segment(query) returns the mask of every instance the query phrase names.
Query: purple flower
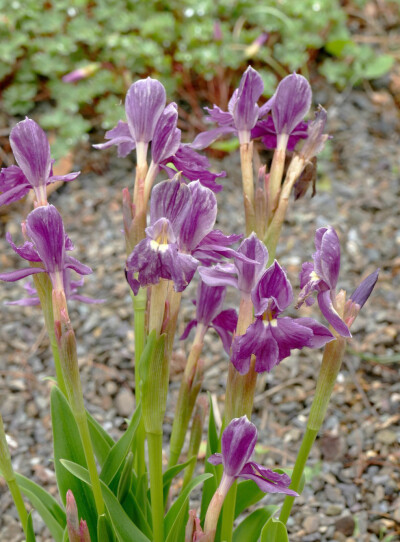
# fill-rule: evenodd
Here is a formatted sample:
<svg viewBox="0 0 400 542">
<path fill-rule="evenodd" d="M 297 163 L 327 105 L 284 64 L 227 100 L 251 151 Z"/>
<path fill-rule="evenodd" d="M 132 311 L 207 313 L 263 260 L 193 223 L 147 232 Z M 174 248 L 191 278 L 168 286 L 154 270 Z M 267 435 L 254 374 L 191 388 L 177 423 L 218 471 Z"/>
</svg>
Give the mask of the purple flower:
<svg viewBox="0 0 400 542">
<path fill-rule="evenodd" d="M 196 259 L 189 255 L 180 253 L 171 222 L 165 218 L 160 218 L 151 226 L 146 229 L 146 238 L 139 242 L 128 258 L 127 263 L 126 274 L 128 282 L 131 287 L 134 294 L 137 295 L 140 286 L 144 287 L 153 284 L 157 284 L 161 278 L 174 281 L 174 287 L 177 292 L 183 291 L 192 279 L 197 267 L 198 263 Z M 138 279 L 133 275 L 138 271 Z"/>
<path fill-rule="evenodd" d="M 65 296 L 67 300 L 74 300 L 89 304 L 97 304 L 105 302 L 105 299 L 96 299 L 85 296 L 78 293 L 78 289 L 84 285 L 84 278 L 82 277 L 78 280 L 71 280 L 71 269 L 65 268 L 63 276 L 63 280 Z M 14 301 L 6 302 L 5 305 L 33 306 L 40 305 L 40 300 L 37 292 L 31 281 L 23 285 L 29 297 L 24 298 Z"/>
<path fill-rule="evenodd" d="M 240 374 L 245 374 L 249 371 L 251 355 L 256 355 L 255 371 L 260 373 L 266 371 L 268 372 L 282 360 L 290 355 L 291 350 L 305 347 L 318 348 L 335 338 L 327 328 L 310 318 L 302 318 L 278 317 L 291 303 L 293 299 L 292 289 L 284 271 L 276 260 L 264 273 L 253 290 L 251 295 L 256 319 L 248 328 L 244 335 L 236 336 L 232 344 L 232 356 L 231 361 Z"/>
<path fill-rule="evenodd" d="M 238 135 L 241 144 L 250 143 L 250 133 L 259 118 L 266 115 L 272 105 L 270 101 L 260 108 L 257 103 L 263 91 L 264 85 L 261 77 L 250 65 L 243 75 L 240 82 L 239 88 L 235 90 L 230 100 L 228 107 L 228 112 L 222 111 L 218 106 L 214 105 L 212 109 L 206 108 L 209 115 L 208 120 L 217 123 L 220 127 L 202 133 L 197 136 L 190 146 L 195 149 L 203 149 L 207 147 L 221 135 L 231 133 Z"/>
<path fill-rule="evenodd" d="M 220 191 L 224 188 L 215 182 L 216 178 L 222 177 L 226 177 L 226 172 L 214 173 L 210 171 L 211 166 L 209 161 L 206 157 L 199 154 L 187 144 L 181 144 L 175 154 L 163 161 L 160 165 L 167 173 L 171 179 L 177 172 L 168 166 L 168 163 L 172 163 L 178 172 L 179 172 L 190 181 L 199 180 L 202 185 L 210 189 L 215 193 Z"/>
<path fill-rule="evenodd" d="M 148 143 L 153 139 L 157 124 L 164 110 L 166 101 L 165 87 L 158 81 L 149 77 L 146 79 L 140 80 L 132 84 L 128 91 L 125 102 L 125 109 L 127 122 L 119 121 L 116 127 L 106 133 L 105 137 L 110 140 L 104 144 L 94 145 L 95 148 L 104 149 L 114 145 L 118 145 L 118 155 L 123 157 L 130 153 L 133 149 L 137 148 L 138 154 L 138 162 L 144 160 L 146 156 Z"/>
<path fill-rule="evenodd" d="M 82 276 L 92 273 L 92 269 L 65 253 L 75 248 L 65 232 L 62 217 L 53 205 L 38 207 L 29 214 L 26 221 L 26 233 L 29 240 L 19 247 L 14 244 L 10 234 L 6 234 L 7 240 L 15 252 L 24 259 L 42 266 L 24 268 L 19 270 L 0 274 L 0 280 L 13 282 L 30 275 L 41 272 L 47 272 L 55 290 L 64 290 L 64 272 L 67 268 L 72 269 Z"/>
<path fill-rule="evenodd" d="M 252 139 L 261 138 L 262 143 L 269 149 L 275 149 L 277 146 L 277 133 L 272 116 L 268 116 L 268 117 L 257 122 L 256 126 L 252 129 L 251 134 Z M 293 151 L 299 140 L 307 138 L 307 122 L 300 122 L 292 131 L 289 137 L 287 147 L 288 151 Z"/>
<path fill-rule="evenodd" d="M 311 105 L 312 93 L 310 85 L 306 79 L 302 76 L 295 73 L 286 77 L 280 82 L 272 99 L 272 104 L 271 111 L 275 129 L 278 136 L 283 135 L 290 136 L 302 121 L 309 110 Z"/>
<path fill-rule="evenodd" d="M 223 256 L 236 255 L 235 251 L 228 246 L 238 240 L 239 236 L 225 236 L 217 230 L 212 230 L 216 219 L 217 207 L 216 198 L 212 191 L 201 185 L 199 181 L 192 182 L 187 185 L 177 180 L 160 182 L 153 190 L 150 207 L 150 227 L 146 229 L 146 237 L 133 250 L 127 261 L 127 279 L 136 296 L 139 286 L 143 287 L 152 284 L 157 284 L 160 278 L 174 280 L 176 291 L 182 291 L 192 279 L 199 262 L 207 263 L 213 261 L 217 261 Z M 135 273 L 139 273 L 138 278 L 133 277 Z"/>
<path fill-rule="evenodd" d="M 185 340 L 193 327 L 201 328 L 203 336 L 209 327 L 214 328 L 221 338 L 225 350 L 229 355 L 233 332 L 235 331 L 237 323 L 237 312 L 233 309 L 221 310 L 224 302 L 226 291 L 226 287 L 213 287 L 207 285 L 200 279 L 197 290 L 197 299 L 193 302 L 196 306 L 196 319 L 190 321 L 179 340 Z"/>
<path fill-rule="evenodd" d="M 159 118 L 154 130 L 154 134 L 151 151 L 153 163 L 159 165 L 166 159 L 176 153 L 180 145 L 181 136 L 181 132 L 177 127 L 178 113 L 176 103 L 172 102 L 166 107 Z"/>
<path fill-rule="evenodd" d="M 312 255 L 314 262 L 307 262 L 302 265 L 302 270 L 300 273 L 300 286 L 302 290 L 299 296 L 297 307 L 299 307 L 305 302 L 310 306 L 315 300 L 309 296 L 315 291 L 318 292 L 317 298 L 320 309 L 325 318 L 340 335 L 346 337 L 352 337 L 348 327 L 339 314 L 336 305 L 336 288 L 338 280 L 340 267 L 340 243 L 336 231 L 330 226 L 317 229 L 315 236 L 315 242 L 316 252 Z"/>
<path fill-rule="evenodd" d="M 12 166 L 2 169 L 0 173 L 0 205 L 5 205 L 21 199 L 32 189 L 34 190 L 38 205 L 47 205 L 46 185 L 58 181 L 73 181 L 81 172 L 76 172 L 61 176 L 54 176 L 52 170 L 52 162 L 50 152 L 50 146 L 45 133 L 37 123 L 27 117 L 24 121 L 19 122 L 11 131 L 10 142 L 18 166 Z"/>
<path fill-rule="evenodd" d="M 349 328 L 353 322 L 361 309 L 370 296 L 375 285 L 378 279 L 379 273 L 379 269 L 378 269 L 366 277 L 356 289 L 345 304 L 344 313 L 344 320 Z"/>
<path fill-rule="evenodd" d="M 302 290 L 299 296 L 297 307 L 301 306 L 304 302 L 309 305 L 314 304 L 314 299 L 310 297 L 314 291 L 318 292 L 317 297 L 320 310 L 326 319 L 339 334 L 344 337 L 352 337 L 349 328 L 358 313 L 370 295 L 378 278 L 379 269 L 372 273 L 363 281 L 350 297 L 344 308 L 337 305 L 336 288 L 338 280 L 340 267 L 340 242 L 335 230 L 330 226 L 317 229 L 315 236 L 316 252 L 312 255 L 314 262 L 305 262 L 300 273 L 300 286 Z"/>
<path fill-rule="evenodd" d="M 62 77 L 62 81 L 66 83 L 74 83 L 80 80 L 85 79 L 97 72 L 102 65 L 99 63 L 90 63 L 82 67 L 72 71 Z"/>
<path fill-rule="evenodd" d="M 244 416 L 232 420 L 223 432 L 221 444 L 222 453 L 218 453 L 211 455 L 207 461 L 214 465 L 223 465 L 224 470 L 220 488 L 229 489 L 235 479 L 241 478 L 253 480 L 262 491 L 267 493 L 282 493 L 293 496 L 299 496 L 296 492 L 288 488 L 292 480 L 285 474 L 280 474 L 264 467 L 256 462 L 249 461 L 255 447 L 257 440 L 257 428 Z"/>
<path fill-rule="evenodd" d="M 253 288 L 256 284 L 263 273 L 268 260 L 268 252 L 263 242 L 258 239 L 254 232 L 248 238 L 243 241 L 238 249 L 236 254 L 233 258 L 234 263 L 218 264 L 212 268 L 200 267 L 199 272 L 204 282 L 211 286 L 232 286 L 240 291 L 243 296 L 249 297 Z"/>
</svg>

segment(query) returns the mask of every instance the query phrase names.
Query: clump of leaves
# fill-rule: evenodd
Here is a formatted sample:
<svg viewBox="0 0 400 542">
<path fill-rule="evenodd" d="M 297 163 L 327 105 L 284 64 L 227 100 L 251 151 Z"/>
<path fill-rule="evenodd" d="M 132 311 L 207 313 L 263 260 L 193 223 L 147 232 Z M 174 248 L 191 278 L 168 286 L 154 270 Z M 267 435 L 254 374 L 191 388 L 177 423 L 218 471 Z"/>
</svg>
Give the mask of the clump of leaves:
<svg viewBox="0 0 400 542">
<path fill-rule="evenodd" d="M 266 95 L 270 95 L 279 78 L 294 70 L 306 72 L 308 62 L 322 50 L 326 57 L 319 70 L 330 82 L 340 86 L 384 75 L 391 67 L 394 59 L 389 55 L 377 56 L 369 46 L 354 44 L 346 25 L 347 17 L 338 0 L 271 0 L 267 5 L 256 0 L 185 0 L 178 2 L 171 0 L 137 2 L 133 0 L 78 0 L 72 3 L 67 0 L 11 0 L 0 0 L 0 81 L 5 112 L 14 115 L 26 115 L 36 108 L 37 119 L 46 130 L 55 130 L 58 135 L 53 152 L 56 157 L 80 141 L 93 126 L 100 125 L 104 129 L 112 128 L 122 116 L 121 99 L 134 78 L 152 75 L 162 80 L 169 96 L 174 96 L 184 107 L 186 102 L 200 119 L 202 112 L 198 99 L 225 105 L 232 85 L 236 83 L 243 68 L 250 62 L 258 69 L 264 80 Z M 79 68 L 85 69 L 94 63 L 99 67 L 86 77 L 73 84 L 61 81 L 64 75 Z M 194 120 L 188 117 L 188 126 Z M 45 100 L 46 105 L 36 106 Z M 262 45 L 256 42 L 261 37 Z"/>
</svg>

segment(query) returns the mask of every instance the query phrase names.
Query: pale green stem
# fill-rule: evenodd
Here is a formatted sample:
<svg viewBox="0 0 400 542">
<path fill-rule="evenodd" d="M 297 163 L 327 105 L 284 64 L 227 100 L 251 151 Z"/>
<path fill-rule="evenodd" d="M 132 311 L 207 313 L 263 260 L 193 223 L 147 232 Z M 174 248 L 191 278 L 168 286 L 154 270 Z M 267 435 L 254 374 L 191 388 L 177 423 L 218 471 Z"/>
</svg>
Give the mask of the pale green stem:
<svg viewBox="0 0 400 542">
<path fill-rule="evenodd" d="M 146 433 L 148 445 L 149 461 L 150 487 L 153 531 L 153 542 L 164 542 L 164 514 L 163 491 L 162 458 L 162 432 L 159 433 Z"/>
<path fill-rule="evenodd" d="M 75 420 L 78 426 L 87 464 L 97 511 L 98 515 L 104 514 L 104 504 L 95 458 L 87 420 L 86 411 L 83 415 L 75 415 Z"/>
<path fill-rule="evenodd" d="M 135 345 L 135 386 L 136 404 L 139 405 L 141 398 L 141 381 L 139 369 L 139 362 L 145 345 L 146 337 L 146 317 L 147 295 L 147 290 L 141 287 L 137 295 L 133 297 L 134 317 Z M 145 456 L 145 430 L 142 416 L 134 440 L 135 463 L 136 471 L 139 480 L 146 471 Z"/>
<path fill-rule="evenodd" d="M 330 399 L 341 365 L 346 343 L 344 338 L 340 337 L 325 346 L 324 354 L 318 379 L 314 399 L 311 408 L 306 430 L 296 461 L 292 475 L 291 489 L 298 491 L 305 466 L 313 444 L 325 417 Z M 284 523 L 288 521 L 295 497 L 286 496 L 282 508 L 279 519 Z"/>
<path fill-rule="evenodd" d="M 248 143 L 244 143 L 240 145 L 240 151 L 241 167 L 245 215 L 246 227 L 246 236 L 250 235 L 255 229 L 255 218 L 254 195 L 253 165 L 252 161 L 253 157 L 253 142 Z"/>
<path fill-rule="evenodd" d="M 49 338 L 54 360 L 57 382 L 58 385 L 64 396 L 67 396 L 66 388 L 60 361 L 60 356 L 54 328 L 54 322 L 52 300 L 52 284 L 50 279 L 46 273 L 39 273 L 40 276 L 36 275 L 33 276 L 34 284 L 38 294 L 41 305 L 45 323 L 45 325 Z"/>
<path fill-rule="evenodd" d="M 215 535 L 222 506 L 225 500 L 231 486 L 235 478 L 227 476 L 224 472 L 220 484 L 211 500 L 207 510 L 204 526 L 204 533 L 210 536 L 207 541 L 213 542 Z M 221 538 L 222 541 L 226 539 Z M 232 531 L 232 524 L 231 529 Z"/>
<path fill-rule="evenodd" d="M 268 266 L 272 264 L 275 258 L 277 245 L 279 240 L 282 228 L 285 218 L 289 202 L 290 195 L 294 184 L 300 175 L 304 167 L 304 161 L 295 155 L 289 167 L 285 181 L 283 185 L 273 218 L 268 227 L 264 240 L 265 245 L 267 246 L 269 255 Z"/>
<path fill-rule="evenodd" d="M 192 387 L 197 365 L 203 346 L 203 342 L 205 331 L 203 326 L 199 325 L 196 331 L 196 333 L 188 358 L 184 373 L 182 377 L 175 413 L 170 440 L 170 454 L 168 468 L 177 464 L 183 445 L 189 423 L 200 386 L 196 390 L 195 396 L 193 396 Z"/>
<path fill-rule="evenodd" d="M 269 208 L 268 215 L 268 219 L 270 220 L 278 202 L 285 162 L 286 151 L 288 140 L 288 136 L 282 134 L 278 136 L 277 145 L 274 154 L 270 170 L 268 204 Z"/>
<path fill-rule="evenodd" d="M 236 504 L 237 488 L 237 482 L 235 481 L 232 485 L 225 499 L 223 510 L 222 518 L 221 531 L 221 539 L 225 542 L 232 542 L 233 528 L 234 516 Z"/>
</svg>

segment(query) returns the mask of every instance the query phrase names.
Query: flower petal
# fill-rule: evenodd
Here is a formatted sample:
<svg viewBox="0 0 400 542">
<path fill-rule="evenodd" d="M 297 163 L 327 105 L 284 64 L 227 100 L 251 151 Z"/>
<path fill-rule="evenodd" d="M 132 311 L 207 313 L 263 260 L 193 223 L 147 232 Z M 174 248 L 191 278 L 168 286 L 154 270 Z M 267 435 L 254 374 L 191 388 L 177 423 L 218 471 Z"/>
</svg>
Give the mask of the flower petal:
<svg viewBox="0 0 400 542">
<path fill-rule="evenodd" d="M 51 167 L 50 146 L 45 133 L 41 127 L 34 121 L 27 117 L 24 121 L 19 122 L 11 131 L 10 136 L 10 143 L 16 160 L 26 178 L 33 188 L 46 185 L 50 172 Z"/>
<path fill-rule="evenodd" d="M 302 121 L 309 110 L 311 105 L 312 93 L 309 82 L 302 76 L 295 73 L 284 78 L 279 84 L 275 93 L 275 98 L 272 107 L 272 115 L 277 134 L 285 134 L 290 135 L 296 126 Z"/>
<path fill-rule="evenodd" d="M 181 139 L 181 132 L 177 127 L 178 114 L 177 110 L 177 106 L 175 103 L 171 103 L 165 108 L 158 121 L 155 127 L 151 151 L 154 164 L 159 164 L 176 153 L 179 147 Z"/>
<path fill-rule="evenodd" d="M 181 248 L 186 252 L 192 252 L 200 242 L 212 229 L 215 223 L 217 212 L 217 203 L 215 195 L 211 190 L 201 185 L 200 181 L 194 181 L 188 184 L 192 197 L 192 205 L 190 211 L 182 225 L 179 237 L 179 243 Z"/>
<path fill-rule="evenodd" d="M 128 91 L 125 102 L 126 115 L 130 132 L 135 142 L 149 143 L 153 138 L 156 125 L 165 107 L 166 101 L 166 92 L 164 87 L 157 79 L 148 78 L 140 80 L 132 84 Z"/>
<path fill-rule="evenodd" d="M 221 126 L 198 134 L 194 140 L 190 145 L 191 149 L 200 150 L 207 148 L 223 134 L 237 134 L 237 129 L 233 126 Z"/>
<path fill-rule="evenodd" d="M 279 474 L 254 462 L 248 462 L 239 474 L 238 477 L 245 479 L 253 480 L 262 491 L 266 493 L 281 493 L 293 496 L 299 496 L 296 492 L 288 488 L 292 480 L 285 474 Z"/>
<path fill-rule="evenodd" d="M 44 264 L 47 273 L 62 272 L 64 268 L 65 246 L 65 234 L 63 222 L 60 214 L 56 208 L 52 205 L 38 207 L 29 214 L 26 221 L 27 233 L 32 240 L 39 256 Z"/>
<path fill-rule="evenodd" d="M 320 310 L 326 319 L 339 334 L 344 337 L 351 337 L 350 331 L 345 323 L 335 309 L 332 302 L 331 296 L 331 292 L 327 290 L 319 293 L 317 298 Z"/>
<path fill-rule="evenodd" d="M 378 269 L 366 277 L 356 289 L 350 297 L 351 300 L 362 308 L 363 306 L 370 296 L 375 285 L 378 279 L 380 269 Z"/>
<path fill-rule="evenodd" d="M 261 316 L 268 308 L 274 316 L 281 313 L 293 302 L 293 293 L 292 288 L 285 272 L 276 259 L 273 264 L 265 271 L 252 292 L 252 299 L 254 306 L 256 316 Z"/>
<path fill-rule="evenodd" d="M 236 418 L 231 421 L 223 432 L 221 442 L 222 459 L 225 473 L 229 476 L 237 476 L 251 456 L 253 452 L 257 439 L 257 430 L 254 424 L 249 421 L 245 415 L 240 418 Z"/>
<path fill-rule="evenodd" d="M 33 274 L 34 274 L 46 271 L 42 268 L 33 267 L 29 268 L 25 268 L 17 270 L 4 273 L 0 273 L 0 280 L 8 282 L 14 282 Z"/>
<path fill-rule="evenodd" d="M 94 148 L 102 150 L 110 147 L 114 145 L 118 145 L 118 155 L 121 157 L 125 157 L 136 147 L 136 143 L 130 131 L 127 122 L 119 121 L 116 127 L 106 132 L 105 138 L 110 140 L 104 143 L 100 144 L 93 145 Z"/>
</svg>

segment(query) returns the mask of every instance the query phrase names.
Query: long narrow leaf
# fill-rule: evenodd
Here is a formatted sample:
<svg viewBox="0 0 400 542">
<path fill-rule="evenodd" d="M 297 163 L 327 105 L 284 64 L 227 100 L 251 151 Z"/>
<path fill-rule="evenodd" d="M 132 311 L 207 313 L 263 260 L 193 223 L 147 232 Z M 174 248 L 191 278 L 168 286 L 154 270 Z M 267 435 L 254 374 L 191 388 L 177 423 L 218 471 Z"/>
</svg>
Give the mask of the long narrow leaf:
<svg viewBox="0 0 400 542">
<path fill-rule="evenodd" d="M 114 494 L 106 485 L 104 482 L 100 481 L 103 497 L 115 532 L 118 538 L 122 542 L 150 542 L 149 538 L 146 537 L 130 519 Z M 90 479 L 88 471 L 80 465 L 70 461 L 65 460 L 61 462 L 66 469 L 79 479 L 89 485 L 90 485 Z"/>
<path fill-rule="evenodd" d="M 32 505 L 38 512 L 49 529 L 55 541 L 56 542 L 62 542 L 63 538 L 63 533 L 66 526 L 66 517 L 64 511 L 53 497 L 41 487 L 37 484 L 20 474 L 16 472 L 16 480 L 20 489 L 30 501 Z"/>
<path fill-rule="evenodd" d="M 196 461 L 196 457 L 192 457 L 183 464 L 176 465 L 166 470 L 163 475 L 163 486 L 164 502 L 164 506 L 165 506 L 168 493 L 171 482 L 173 478 L 188 466 L 192 463 Z"/>
<path fill-rule="evenodd" d="M 203 522 L 210 502 L 218 486 L 217 477 L 217 471 L 216 467 L 207 462 L 207 458 L 211 455 L 218 452 L 218 438 L 211 397 L 209 394 L 209 401 L 210 405 L 207 444 L 205 467 L 205 472 L 213 474 L 204 484 L 202 493 L 200 519 Z"/>
<path fill-rule="evenodd" d="M 35 534 L 34 533 L 32 517 L 32 512 L 30 512 L 28 516 L 26 530 L 26 542 L 36 542 Z"/>
<path fill-rule="evenodd" d="M 205 473 L 198 476 L 191 481 L 182 491 L 177 499 L 170 508 L 168 512 L 165 517 L 164 523 L 165 529 L 165 533 L 169 536 L 170 531 L 174 529 L 174 525 L 179 522 L 180 514 L 184 509 L 186 501 L 190 494 L 193 489 L 206 480 L 212 477 L 212 473 Z"/>
<path fill-rule="evenodd" d="M 238 525 L 233 534 L 233 542 L 257 542 L 264 526 L 274 512 L 276 508 L 274 505 L 269 507 L 261 508 L 256 510 L 249 515 Z"/>
<path fill-rule="evenodd" d="M 265 497 L 265 493 L 260 490 L 255 482 L 251 480 L 245 480 L 238 483 L 237 488 L 237 494 L 235 508 L 235 519 L 247 508 L 254 504 L 258 502 L 264 497 Z"/>
<path fill-rule="evenodd" d="M 101 469 L 105 462 L 111 448 L 114 446 L 115 442 L 112 438 L 89 412 L 87 412 L 88 424 L 91 438 L 95 455 L 98 461 Z"/>
<path fill-rule="evenodd" d="M 66 399 L 60 390 L 55 385 L 51 392 L 51 410 L 53 434 L 55 467 L 57 482 L 61 498 L 65 506 L 67 490 L 71 490 L 76 500 L 79 516 L 87 522 L 92 542 L 97 542 L 97 513 L 95 503 L 91 489 L 74 476 L 62 465 L 61 460 L 68 460 L 86 467 L 86 460 L 78 428 L 73 416 L 72 412 Z"/>
<path fill-rule="evenodd" d="M 110 484 L 131 448 L 132 442 L 140 420 L 141 414 L 141 407 L 140 403 L 131 420 L 127 429 L 123 435 L 119 440 L 111 449 L 104 464 L 100 474 L 100 478 L 106 485 Z"/>
<path fill-rule="evenodd" d="M 278 520 L 271 517 L 267 522 L 262 530 L 261 535 L 261 542 L 289 542 L 288 536 L 285 524 Z"/>
</svg>

